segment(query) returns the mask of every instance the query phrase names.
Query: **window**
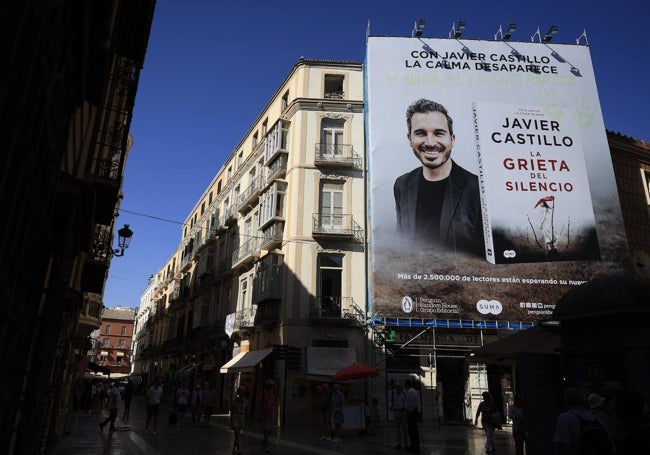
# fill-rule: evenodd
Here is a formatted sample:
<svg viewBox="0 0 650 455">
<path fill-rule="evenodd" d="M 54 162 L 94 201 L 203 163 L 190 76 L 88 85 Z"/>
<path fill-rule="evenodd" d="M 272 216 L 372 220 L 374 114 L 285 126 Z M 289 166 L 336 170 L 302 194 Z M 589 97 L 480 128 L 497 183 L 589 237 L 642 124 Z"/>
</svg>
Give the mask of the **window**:
<svg viewBox="0 0 650 455">
<path fill-rule="evenodd" d="M 344 121 L 331 119 L 323 119 L 321 126 L 321 154 L 325 156 L 334 157 L 341 157 L 343 150 Z"/>
<path fill-rule="evenodd" d="M 222 189 L 222 183 L 220 180 L 217 184 L 217 195 L 219 195 L 221 193 Z"/>
<path fill-rule="evenodd" d="M 251 306 L 248 303 L 248 277 L 243 277 L 240 282 L 240 287 L 239 308 L 245 309 Z"/>
<path fill-rule="evenodd" d="M 126 335 L 126 328 L 127 330 L 126 326 L 122 326 L 121 329 L 121 334 L 122 336 Z"/>
<path fill-rule="evenodd" d="M 266 191 L 260 195 L 259 226 L 263 227 L 276 218 L 284 218 L 284 202 L 286 187 L 286 182 L 276 182 Z"/>
<path fill-rule="evenodd" d="M 208 203 L 208 205 L 211 205 L 213 201 L 213 193 L 212 190 L 209 194 Z"/>
<path fill-rule="evenodd" d="M 262 124 L 262 137 L 263 137 L 267 134 L 268 126 L 268 119 L 265 119 Z"/>
<path fill-rule="evenodd" d="M 228 167 L 227 172 L 227 180 L 230 181 L 232 177 L 232 167 Z"/>
<path fill-rule="evenodd" d="M 201 217 L 204 213 L 205 209 L 205 202 L 204 200 L 201 204 L 200 213 Z"/>
<path fill-rule="evenodd" d="M 284 110 L 288 107 L 289 101 L 289 91 L 286 91 L 282 97 L 281 104 L 281 109 Z"/>
<path fill-rule="evenodd" d="M 124 348 L 125 346 L 125 340 L 123 339 L 119 339 L 118 342 L 118 348 Z"/>
<path fill-rule="evenodd" d="M 323 314 L 329 317 L 341 317 L 341 302 L 342 282 L 343 256 L 335 254 L 320 254 L 318 258 L 318 294 L 320 297 L 320 309 Z"/>
<path fill-rule="evenodd" d="M 343 183 L 337 182 L 328 182 L 326 181 L 321 183 L 320 220 L 320 227 L 340 227 L 343 223 Z"/>
<path fill-rule="evenodd" d="M 324 82 L 324 98 L 329 99 L 343 99 L 344 95 L 343 85 L 344 81 L 344 75 L 325 75 Z"/>
<path fill-rule="evenodd" d="M 259 141 L 258 133 L 257 131 L 252 135 L 253 148 L 256 147 Z"/>
<path fill-rule="evenodd" d="M 641 169 L 641 175 L 645 194 L 646 198 L 646 202 L 649 206 L 650 204 L 650 170 L 645 169 Z"/>
<path fill-rule="evenodd" d="M 109 335 L 111 331 L 111 327 L 110 325 L 106 325 L 105 328 L 105 334 L 108 335 Z"/>
<path fill-rule="evenodd" d="M 107 348 L 108 347 L 110 342 L 109 338 L 104 338 L 102 342 L 102 346 Z"/>
<path fill-rule="evenodd" d="M 240 151 L 237 157 L 236 168 L 240 168 L 243 163 L 243 151 Z"/>
</svg>

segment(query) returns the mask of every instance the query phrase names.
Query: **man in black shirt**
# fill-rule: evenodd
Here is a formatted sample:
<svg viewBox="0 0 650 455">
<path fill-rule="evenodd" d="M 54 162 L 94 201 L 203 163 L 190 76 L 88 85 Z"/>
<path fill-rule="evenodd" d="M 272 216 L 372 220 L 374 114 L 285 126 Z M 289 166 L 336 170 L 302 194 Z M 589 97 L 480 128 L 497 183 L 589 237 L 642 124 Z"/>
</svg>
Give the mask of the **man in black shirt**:
<svg viewBox="0 0 650 455">
<path fill-rule="evenodd" d="M 431 100 L 419 99 L 409 106 L 406 112 L 408 132 L 407 137 L 414 154 L 423 165 L 397 178 L 394 187 L 398 231 L 415 240 L 441 245 L 454 251 L 461 251 L 480 256 L 484 256 L 484 236 L 481 215 L 479 184 L 477 176 L 461 167 L 450 158 L 455 139 L 452 120 L 444 106 Z"/>
</svg>

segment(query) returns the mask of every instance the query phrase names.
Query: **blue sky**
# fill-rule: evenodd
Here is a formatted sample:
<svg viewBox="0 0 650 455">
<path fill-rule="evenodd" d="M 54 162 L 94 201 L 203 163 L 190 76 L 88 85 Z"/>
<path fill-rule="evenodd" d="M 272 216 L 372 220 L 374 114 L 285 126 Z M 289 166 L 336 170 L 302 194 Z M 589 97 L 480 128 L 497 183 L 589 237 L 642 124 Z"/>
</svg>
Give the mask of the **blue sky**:
<svg viewBox="0 0 650 455">
<path fill-rule="evenodd" d="M 650 4 L 647 0 L 576 0 L 460 1 L 456 2 L 361 0 L 317 2 L 302 1 L 158 0 L 145 62 L 142 69 L 131 128 L 134 143 L 127 162 L 122 205 L 117 225 L 129 224 L 135 234 L 125 256 L 112 261 L 104 297 L 105 307 L 137 307 L 149 277 L 161 268 L 180 242 L 181 225 L 216 173 L 299 58 L 364 61 L 366 29 L 370 21 L 370 35 L 409 36 L 416 18 L 426 20 L 423 37 L 446 38 L 453 23 L 463 20 L 467 23 L 463 38 L 492 40 L 499 26 L 513 22 L 518 26 L 511 41 L 529 41 L 539 26 L 543 35 L 552 23 L 560 28 L 552 42 L 573 44 L 586 28 L 606 129 L 650 142 L 650 82 L 650 41 L 647 26 Z"/>
</svg>

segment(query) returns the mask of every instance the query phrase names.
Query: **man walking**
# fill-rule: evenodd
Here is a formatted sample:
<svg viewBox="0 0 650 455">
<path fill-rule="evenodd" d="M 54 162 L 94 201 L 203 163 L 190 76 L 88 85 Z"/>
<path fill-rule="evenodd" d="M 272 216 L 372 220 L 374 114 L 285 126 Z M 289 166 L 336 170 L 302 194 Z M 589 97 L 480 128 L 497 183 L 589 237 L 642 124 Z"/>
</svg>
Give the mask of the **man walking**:
<svg viewBox="0 0 650 455">
<path fill-rule="evenodd" d="M 158 414 L 163 392 L 163 388 L 160 379 L 157 379 L 148 389 L 146 394 L 147 412 L 147 417 L 145 429 L 148 432 L 149 425 L 152 421 L 152 434 L 156 434 Z"/>
<path fill-rule="evenodd" d="M 110 423 L 109 432 L 115 431 L 115 421 L 117 417 L 118 413 L 118 409 L 121 404 L 121 394 L 117 386 L 116 381 L 112 381 L 111 386 L 108 392 L 108 401 L 107 408 L 109 412 L 109 416 L 105 420 L 99 424 L 100 431 L 102 431 L 107 423 Z"/>
<path fill-rule="evenodd" d="M 407 422 L 406 399 L 406 393 L 401 384 L 397 383 L 396 384 L 389 397 L 389 409 L 393 412 L 396 429 L 397 442 L 396 449 L 401 449 L 408 446 L 408 440 L 407 433 L 408 429 Z"/>
<path fill-rule="evenodd" d="M 419 395 L 413 386 L 413 383 L 411 379 L 406 379 L 404 383 L 406 388 L 406 401 L 407 421 L 407 425 L 410 443 L 406 450 L 407 452 L 414 453 L 420 453 L 420 444 L 418 424 L 420 405 L 420 400 Z"/>
</svg>

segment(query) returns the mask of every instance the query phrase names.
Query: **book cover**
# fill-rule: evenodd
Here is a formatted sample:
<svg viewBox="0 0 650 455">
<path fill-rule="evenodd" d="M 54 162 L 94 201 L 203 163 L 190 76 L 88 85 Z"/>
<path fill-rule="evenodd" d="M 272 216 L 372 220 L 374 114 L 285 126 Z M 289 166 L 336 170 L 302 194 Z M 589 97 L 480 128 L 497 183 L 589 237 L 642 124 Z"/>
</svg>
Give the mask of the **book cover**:
<svg viewBox="0 0 650 455">
<path fill-rule="evenodd" d="M 594 215 L 576 112 L 572 110 L 554 107 L 547 112 L 542 106 L 533 106 L 478 102 L 473 104 L 473 112 L 485 237 L 486 260 L 492 264 L 590 260 L 601 259 L 596 232 Z"/>
</svg>

